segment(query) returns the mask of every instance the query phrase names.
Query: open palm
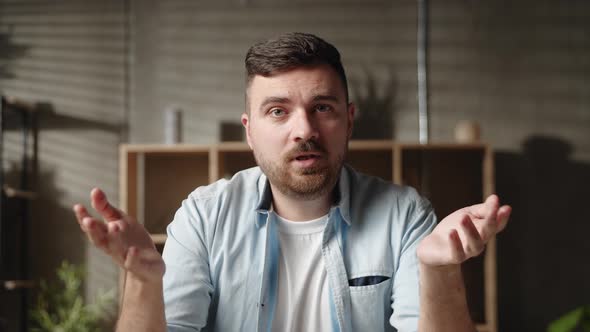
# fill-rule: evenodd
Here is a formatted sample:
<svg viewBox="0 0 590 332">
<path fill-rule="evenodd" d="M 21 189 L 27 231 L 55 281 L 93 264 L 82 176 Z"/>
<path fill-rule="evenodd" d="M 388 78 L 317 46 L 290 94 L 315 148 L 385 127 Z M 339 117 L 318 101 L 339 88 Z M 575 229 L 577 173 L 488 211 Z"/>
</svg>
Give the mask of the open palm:
<svg viewBox="0 0 590 332">
<path fill-rule="evenodd" d="M 488 241 L 505 228 L 511 212 L 511 207 L 507 205 L 499 206 L 499 198 L 495 195 L 490 195 L 484 203 L 463 208 L 454 212 L 442 220 L 430 234 L 422 240 L 417 249 L 418 259 L 424 264 L 432 266 L 438 266 L 459 264 L 472 257 L 479 255 L 484 249 Z"/>
<path fill-rule="evenodd" d="M 164 273 L 165 265 L 149 234 L 142 225 L 122 211 L 112 206 L 108 201 L 106 196 L 102 190 L 96 188 L 91 191 L 90 197 L 93 208 L 103 217 L 104 221 L 93 218 L 82 204 L 76 204 L 73 209 L 80 227 L 94 245 L 110 256 L 119 266 L 132 273 L 136 277 L 144 281 L 161 279 Z"/>
</svg>

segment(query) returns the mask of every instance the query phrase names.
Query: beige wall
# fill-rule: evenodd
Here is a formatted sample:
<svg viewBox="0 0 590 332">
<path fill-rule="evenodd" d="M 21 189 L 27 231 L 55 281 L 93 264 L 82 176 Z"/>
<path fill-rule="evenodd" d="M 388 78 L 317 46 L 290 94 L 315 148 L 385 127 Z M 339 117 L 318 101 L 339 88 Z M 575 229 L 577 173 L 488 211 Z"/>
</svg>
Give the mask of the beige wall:
<svg viewBox="0 0 590 332">
<path fill-rule="evenodd" d="M 572 159 L 590 161 L 590 57 L 589 15 L 590 5 L 587 1 L 501 1 L 477 2 L 457 1 L 432 1 L 431 16 L 430 76 L 433 135 L 436 139 L 450 140 L 453 126 L 461 119 L 471 119 L 479 121 L 483 128 L 483 139 L 502 151 L 522 152 L 522 142 L 534 134 L 558 138 L 572 145 L 573 150 Z"/>
<path fill-rule="evenodd" d="M 368 99 L 361 109 L 381 107 L 386 113 L 382 119 L 390 128 L 394 122 L 398 137 L 415 140 L 417 124 L 415 120 L 416 99 L 415 66 L 415 29 L 416 7 L 414 1 L 345 1 L 317 1 L 313 2 L 293 1 L 165 1 L 136 1 L 133 11 L 136 15 L 134 21 L 135 33 L 132 100 L 134 105 L 131 115 L 131 140 L 139 142 L 150 141 L 157 142 L 162 140 L 162 111 L 173 104 L 184 110 L 185 142 L 213 143 L 219 139 L 220 123 L 224 121 L 239 122 L 239 116 L 244 109 L 244 58 L 247 48 L 252 44 L 283 32 L 294 31 L 313 32 L 339 46 L 352 86 L 358 86 L 362 96 L 367 94 L 367 81 L 373 81 L 379 91 L 378 99 Z M 392 137 L 391 130 L 385 134 Z M 394 121 L 392 114 L 398 113 Z"/>
<path fill-rule="evenodd" d="M 248 46 L 254 42 L 287 31 L 303 31 L 315 33 L 334 43 L 341 51 L 350 80 L 358 85 L 361 93 L 351 92 L 361 111 L 380 109 L 383 114 L 380 123 L 390 125 L 389 136 L 405 141 L 417 141 L 416 64 L 416 1 L 334 1 L 200 1 L 141 1 L 135 2 L 135 62 L 133 68 L 133 106 L 130 119 L 132 141 L 162 141 L 162 110 L 174 104 L 185 111 L 185 141 L 203 143 L 217 141 L 221 121 L 236 121 L 243 108 L 243 59 Z M 469 2 L 461 1 L 431 1 L 430 12 L 430 46 L 429 53 L 431 136 L 433 141 L 452 141 L 455 123 L 464 119 L 480 121 L 484 140 L 502 151 L 520 152 L 522 143 L 531 135 L 543 135 L 561 138 L 573 146 L 573 159 L 590 161 L 590 111 L 590 83 L 586 78 L 590 71 L 590 50 L 587 33 L 589 5 L 583 1 L 559 2 L 543 1 L 514 3 L 507 1 Z M 367 99 L 368 81 L 373 81 L 379 94 Z"/>
</svg>

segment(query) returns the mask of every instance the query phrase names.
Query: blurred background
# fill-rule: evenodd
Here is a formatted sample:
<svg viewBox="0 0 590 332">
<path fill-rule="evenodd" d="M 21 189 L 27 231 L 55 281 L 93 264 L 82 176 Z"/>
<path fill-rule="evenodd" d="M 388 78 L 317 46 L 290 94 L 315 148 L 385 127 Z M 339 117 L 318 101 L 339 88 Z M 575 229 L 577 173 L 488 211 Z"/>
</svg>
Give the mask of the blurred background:
<svg viewBox="0 0 590 332">
<path fill-rule="evenodd" d="M 49 278 L 64 259 L 86 266 L 85 296 L 93 299 L 101 289 L 117 287 L 118 270 L 107 258 L 89 246 L 75 222 L 70 206 L 77 202 L 88 202 L 88 193 L 95 185 L 103 188 L 114 202 L 118 201 L 118 144 L 123 143 L 161 143 L 164 139 L 164 109 L 182 108 L 183 142 L 205 144 L 219 142 L 224 129 L 239 124 L 239 117 L 244 108 L 244 57 L 249 45 L 286 31 L 312 32 L 334 44 L 340 51 L 348 75 L 352 99 L 360 108 L 355 138 L 374 138 L 418 142 L 417 66 L 417 0 L 221 0 L 185 1 L 123 0 L 88 1 L 0 0 L 0 94 L 35 103 L 39 109 L 37 198 L 33 202 L 29 234 L 28 265 L 32 279 Z M 549 322 L 577 306 L 590 304 L 590 217 L 588 211 L 590 196 L 590 2 L 586 0 L 556 1 L 540 0 L 438 0 L 428 2 L 428 93 L 431 142 L 453 142 L 454 127 L 462 120 L 475 121 L 481 126 L 481 140 L 495 148 L 496 188 L 502 199 L 514 207 L 513 221 L 497 242 L 499 331 L 543 331 Z M 8 184 L 18 172 L 23 138 L 19 130 L 4 131 L 2 168 Z"/>
</svg>

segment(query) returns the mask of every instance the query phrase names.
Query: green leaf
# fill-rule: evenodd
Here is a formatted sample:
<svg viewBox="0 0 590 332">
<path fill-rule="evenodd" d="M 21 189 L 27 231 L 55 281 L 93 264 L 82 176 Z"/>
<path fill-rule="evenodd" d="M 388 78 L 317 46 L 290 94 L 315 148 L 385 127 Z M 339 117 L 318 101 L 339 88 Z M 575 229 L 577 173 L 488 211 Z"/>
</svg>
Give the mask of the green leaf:
<svg viewBox="0 0 590 332">
<path fill-rule="evenodd" d="M 568 332 L 573 331 L 581 324 L 583 316 L 585 311 L 583 307 L 582 307 L 567 313 L 551 323 L 548 327 L 548 332 Z"/>
</svg>

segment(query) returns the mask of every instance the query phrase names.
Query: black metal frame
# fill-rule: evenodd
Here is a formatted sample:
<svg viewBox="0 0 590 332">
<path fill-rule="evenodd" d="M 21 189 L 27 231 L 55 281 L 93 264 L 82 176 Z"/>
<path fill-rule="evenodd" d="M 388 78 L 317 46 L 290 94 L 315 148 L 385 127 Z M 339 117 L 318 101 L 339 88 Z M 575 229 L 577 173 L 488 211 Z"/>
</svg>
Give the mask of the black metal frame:
<svg viewBox="0 0 590 332">
<path fill-rule="evenodd" d="M 17 194 L 27 192 L 32 193 L 37 175 L 38 155 L 38 133 L 37 114 L 33 108 L 23 104 L 8 102 L 10 101 L 2 95 L 0 110 L 0 275 L 1 287 L 4 292 L 7 288 L 6 278 L 14 281 L 9 291 L 19 292 L 21 298 L 20 315 L 20 328 L 23 332 L 28 330 L 29 294 L 28 290 L 31 286 L 29 267 L 29 234 L 30 212 L 30 196 Z M 19 192 L 9 199 L 15 202 L 10 208 L 18 211 L 19 220 L 8 220 L 7 208 L 8 194 L 4 170 L 4 132 L 9 129 L 8 125 L 9 114 L 19 116 L 21 124 L 14 124 L 16 128 L 22 131 L 22 154 L 19 184 L 17 188 L 12 188 Z M 8 248 L 7 239 L 7 225 L 11 222 L 18 222 L 16 233 L 20 237 L 17 242 L 16 248 Z M 15 271 L 6 266 L 7 258 L 10 252 L 18 252 L 19 264 Z M 32 157 L 31 152 L 31 135 L 32 137 Z"/>
</svg>

